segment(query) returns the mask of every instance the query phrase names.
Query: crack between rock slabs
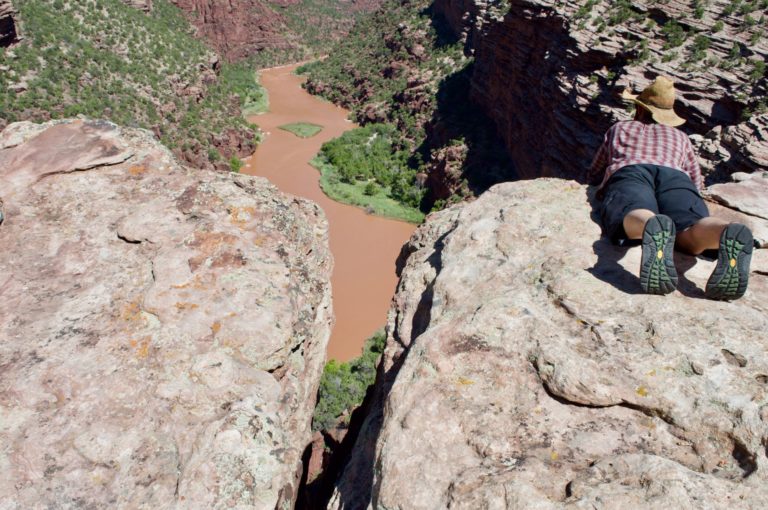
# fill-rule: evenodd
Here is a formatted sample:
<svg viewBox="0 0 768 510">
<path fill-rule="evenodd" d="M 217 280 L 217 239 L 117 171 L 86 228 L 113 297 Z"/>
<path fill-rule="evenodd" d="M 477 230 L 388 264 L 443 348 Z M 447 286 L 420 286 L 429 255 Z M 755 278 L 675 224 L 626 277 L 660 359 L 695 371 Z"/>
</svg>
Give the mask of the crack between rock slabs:
<svg viewBox="0 0 768 510">
<path fill-rule="evenodd" d="M 288 366 L 288 361 L 290 357 L 303 347 L 305 341 L 300 341 L 290 349 L 283 358 L 282 362 L 273 368 L 265 370 L 269 373 L 278 381 L 281 381 L 287 372 L 289 367 Z"/>
<path fill-rule="evenodd" d="M 749 211 L 744 210 L 736 206 L 731 204 L 727 200 L 711 195 L 707 197 L 717 204 L 721 205 L 750 217 L 757 218 L 764 220 L 768 220 L 768 217 L 762 216 Z"/>
<path fill-rule="evenodd" d="M 658 418 L 670 425 L 676 426 L 674 419 L 666 413 L 660 410 L 647 407 L 623 400 L 619 402 L 608 404 L 587 404 L 573 401 L 552 391 L 545 381 L 541 377 L 536 361 L 534 360 L 532 364 L 534 370 L 544 391 L 550 398 L 563 405 L 593 409 L 602 409 L 614 407 L 623 407 L 640 413 L 646 416 Z"/>
<path fill-rule="evenodd" d="M 539 376 L 540 383 L 544 391 L 550 398 L 563 405 L 592 409 L 601 409 L 615 407 L 622 407 L 642 414 L 649 417 L 658 418 L 673 427 L 677 427 L 674 418 L 660 410 L 646 407 L 631 402 L 623 401 L 613 404 L 600 405 L 596 404 L 585 404 L 571 401 L 561 395 L 555 394 Z M 746 479 L 756 472 L 758 468 L 756 453 L 750 451 L 743 441 L 731 434 L 726 434 L 732 445 L 731 455 L 743 473 L 741 478 Z M 671 459 L 687 468 L 701 473 L 714 474 L 703 469 L 697 469 L 690 465 L 682 463 L 675 459 Z M 682 434 L 679 438 L 691 443 L 695 449 L 694 443 Z M 534 362 L 534 368 L 538 376 L 538 370 Z M 768 455 L 768 446 L 766 446 L 766 455 Z"/>
<path fill-rule="evenodd" d="M 96 169 L 103 167 L 109 167 L 118 165 L 124 163 L 134 157 L 134 153 L 130 153 L 123 159 L 119 161 L 109 162 L 111 161 L 97 163 L 92 165 L 79 168 L 74 168 L 70 170 L 62 170 L 46 173 L 40 176 L 33 184 L 34 186 L 49 177 L 57 175 L 78 173 Z"/>
<path fill-rule="evenodd" d="M 129 239 L 121 234 L 117 233 L 117 238 L 129 244 L 140 244 L 144 241 L 141 240 Z"/>
</svg>

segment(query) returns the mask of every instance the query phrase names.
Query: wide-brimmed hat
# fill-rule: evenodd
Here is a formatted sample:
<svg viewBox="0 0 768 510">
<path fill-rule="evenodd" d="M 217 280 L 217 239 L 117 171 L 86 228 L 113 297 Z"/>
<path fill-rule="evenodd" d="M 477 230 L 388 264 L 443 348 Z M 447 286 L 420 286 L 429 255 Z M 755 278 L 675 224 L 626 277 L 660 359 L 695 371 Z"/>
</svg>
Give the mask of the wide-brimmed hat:
<svg viewBox="0 0 768 510">
<path fill-rule="evenodd" d="M 626 100 L 631 101 L 647 109 L 651 113 L 652 117 L 657 123 L 674 127 L 684 124 L 685 120 L 676 114 L 673 107 L 675 100 L 675 90 L 673 81 L 667 77 L 659 76 L 653 83 L 648 86 L 638 95 L 632 94 L 629 90 L 625 89 L 622 94 L 622 98 Z"/>
</svg>

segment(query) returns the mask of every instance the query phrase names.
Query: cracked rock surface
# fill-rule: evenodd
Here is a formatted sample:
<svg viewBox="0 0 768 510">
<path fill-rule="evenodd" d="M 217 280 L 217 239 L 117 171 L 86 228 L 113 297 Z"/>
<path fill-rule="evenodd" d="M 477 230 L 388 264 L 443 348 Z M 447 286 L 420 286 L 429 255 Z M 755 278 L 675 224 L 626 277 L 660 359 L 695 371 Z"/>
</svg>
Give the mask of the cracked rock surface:
<svg viewBox="0 0 768 510">
<path fill-rule="evenodd" d="M 569 181 L 541 179 L 497 185 L 474 201 L 430 215 L 404 249 L 401 279 L 388 320 L 388 343 L 379 371 L 377 392 L 351 460 L 336 487 L 331 507 L 422 509 L 447 508 L 763 508 L 768 495 L 768 278 L 763 268 L 765 250 L 757 250 L 746 297 L 730 303 L 705 300 L 702 290 L 715 262 L 675 254 L 681 285 L 669 296 L 643 295 L 637 279 L 641 248 L 616 248 L 600 237 L 600 228 L 591 220 L 586 188 Z"/>
<path fill-rule="evenodd" d="M 310 437 L 310 422 L 332 320 L 329 281 L 332 263 L 327 244 L 327 223 L 318 206 L 281 193 L 261 178 L 185 169 L 148 132 L 81 120 L 36 125 L 29 123 L 12 124 L 0 134 L 0 204 L 6 217 L 0 228 L 0 487 L 0 508 L 291 508 L 295 498 L 302 452 Z"/>
</svg>

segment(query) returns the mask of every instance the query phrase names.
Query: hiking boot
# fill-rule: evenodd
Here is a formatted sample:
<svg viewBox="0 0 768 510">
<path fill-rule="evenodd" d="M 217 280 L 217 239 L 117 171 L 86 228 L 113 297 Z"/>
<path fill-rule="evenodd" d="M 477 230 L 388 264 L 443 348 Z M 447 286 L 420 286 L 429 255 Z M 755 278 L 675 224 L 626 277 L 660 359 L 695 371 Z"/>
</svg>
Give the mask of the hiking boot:
<svg viewBox="0 0 768 510">
<path fill-rule="evenodd" d="M 656 215 L 647 221 L 644 229 L 642 241 L 642 255 L 640 273 L 640 281 L 642 289 L 645 293 L 662 295 L 670 293 L 676 289 L 678 282 L 678 278 L 674 263 L 673 256 L 676 232 L 674 222 L 666 215 Z"/>
<path fill-rule="evenodd" d="M 750 262 L 753 249 L 753 237 L 749 228 L 742 224 L 731 223 L 722 232 L 719 245 L 717 263 L 706 285 L 705 296 L 711 299 L 720 300 L 733 300 L 743 296 L 747 288 Z"/>
</svg>

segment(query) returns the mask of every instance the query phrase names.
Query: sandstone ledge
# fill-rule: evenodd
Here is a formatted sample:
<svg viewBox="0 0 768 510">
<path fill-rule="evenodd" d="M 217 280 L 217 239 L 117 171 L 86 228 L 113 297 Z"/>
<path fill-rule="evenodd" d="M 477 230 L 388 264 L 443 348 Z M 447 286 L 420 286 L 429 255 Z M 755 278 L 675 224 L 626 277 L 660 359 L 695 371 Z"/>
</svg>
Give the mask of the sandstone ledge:
<svg viewBox="0 0 768 510">
<path fill-rule="evenodd" d="M 315 204 L 279 193 L 266 179 L 185 169 L 145 131 L 120 128 L 105 122 L 67 121 L 39 126 L 27 123 L 12 124 L 0 134 L 0 202 L 6 217 L 0 228 L 0 449 L 0 508 L 290 508 L 295 497 L 303 449 L 310 439 L 310 422 L 332 320 L 329 281 L 331 266 L 325 217 Z"/>
<path fill-rule="evenodd" d="M 749 290 L 743 299 L 730 303 L 704 300 L 702 289 L 715 263 L 677 254 L 678 269 L 682 274 L 680 290 L 668 296 L 642 295 L 636 275 L 641 249 L 618 249 L 600 239 L 600 228 L 591 220 L 586 188 L 569 181 L 539 179 L 497 185 L 473 202 L 430 215 L 403 251 L 407 257 L 388 322 L 388 343 L 379 372 L 379 388 L 352 458 L 338 483 L 331 507 L 422 509 L 447 508 L 763 508 L 768 494 L 768 280 L 763 249 L 757 252 Z"/>
</svg>

